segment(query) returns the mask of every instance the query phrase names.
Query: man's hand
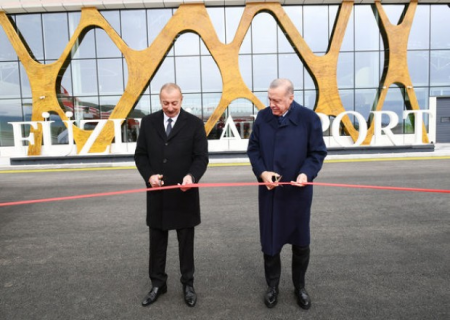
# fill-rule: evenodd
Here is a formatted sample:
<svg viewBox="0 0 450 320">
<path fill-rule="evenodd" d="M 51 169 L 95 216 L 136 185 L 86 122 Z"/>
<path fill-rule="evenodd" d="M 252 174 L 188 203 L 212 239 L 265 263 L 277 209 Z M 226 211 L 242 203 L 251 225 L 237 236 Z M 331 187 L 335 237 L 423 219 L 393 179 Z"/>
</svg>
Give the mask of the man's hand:
<svg viewBox="0 0 450 320">
<path fill-rule="evenodd" d="M 163 175 L 159 174 L 154 174 L 156 175 L 152 175 L 149 179 L 149 182 L 152 188 L 159 187 L 163 186 L 164 185 L 164 181 L 161 179 L 163 179 Z"/>
<path fill-rule="evenodd" d="M 306 174 L 302 173 L 300 174 L 299 174 L 296 181 L 291 181 L 291 184 L 294 186 L 303 187 L 306 185 L 303 183 L 307 183 L 308 181 Z"/>
<path fill-rule="evenodd" d="M 267 184 L 266 186 L 268 190 L 272 190 L 274 188 L 279 186 L 278 182 L 280 178 L 280 175 L 274 172 L 266 171 L 264 171 L 260 176 L 264 183 L 268 183 Z"/>
<path fill-rule="evenodd" d="M 180 190 L 184 192 L 192 188 L 187 185 L 193 184 L 192 176 L 188 174 L 183 178 L 183 182 L 182 182 L 181 186 L 187 186 L 185 187 L 180 187 Z"/>
</svg>

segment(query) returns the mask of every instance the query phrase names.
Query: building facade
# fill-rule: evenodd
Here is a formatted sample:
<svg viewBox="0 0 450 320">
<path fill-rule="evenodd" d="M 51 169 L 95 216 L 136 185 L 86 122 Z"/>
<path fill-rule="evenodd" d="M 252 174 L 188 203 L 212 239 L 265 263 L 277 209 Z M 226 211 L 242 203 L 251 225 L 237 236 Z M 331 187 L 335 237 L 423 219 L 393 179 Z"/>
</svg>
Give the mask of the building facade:
<svg viewBox="0 0 450 320">
<path fill-rule="evenodd" d="M 208 134 L 211 151 L 232 151 L 245 150 L 257 111 L 267 105 L 267 88 L 274 77 L 290 78 L 295 86 L 295 101 L 320 113 L 328 146 L 429 144 L 436 141 L 436 106 L 433 97 L 450 97 L 450 8 L 446 1 L 318 1 L 288 1 L 264 2 L 242 1 L 43 1 L 9 1 L 0 3 L 0 109 L 0 156 L 106 153 L 133 153 L 139 130 L 140 120 L 144 115 L 160 110 L 159 90 L 165 82 L 176 82 L 183 89 L 183 108 L 202 119 Z"/>
</svg>

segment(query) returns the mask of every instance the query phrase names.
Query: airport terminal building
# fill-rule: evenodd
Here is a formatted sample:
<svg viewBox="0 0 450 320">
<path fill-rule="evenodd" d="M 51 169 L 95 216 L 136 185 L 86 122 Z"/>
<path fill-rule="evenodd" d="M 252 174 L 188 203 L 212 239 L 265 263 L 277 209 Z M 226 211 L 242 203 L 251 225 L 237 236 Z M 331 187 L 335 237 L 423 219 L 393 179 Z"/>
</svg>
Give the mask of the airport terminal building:
<svg viewBox="0 0 450 320">
<path fill-rule="evenodd" d="M 274 78 L 289 78 L 294 84 L 296 101 L 318 113 L 321 118 L 327 146 L 334 147 L 432 145 L 437 142 L 450 142 L 450 1 L 410 0 L 369 1 L 313 0 L 246 1 L 192 0 L 5 0 L 0 2 L 0 157 L 107 154 L 133 154 L 141 117 L 161 109 L 158 92 L 164 83 L 175 82 L 183 89 L 183 108 L 204 121 L 211 152 L 245 151 L 257 111 L 267 106 L 267 88 Z"/>
</svg>

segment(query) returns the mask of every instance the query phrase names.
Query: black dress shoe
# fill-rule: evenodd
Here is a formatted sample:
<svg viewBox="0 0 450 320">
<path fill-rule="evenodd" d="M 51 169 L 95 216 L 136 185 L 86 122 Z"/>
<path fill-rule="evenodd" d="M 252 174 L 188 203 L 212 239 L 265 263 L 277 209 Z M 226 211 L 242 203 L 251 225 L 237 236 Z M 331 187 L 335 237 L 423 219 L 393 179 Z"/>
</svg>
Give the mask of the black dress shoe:
<svg viewBox="0 0 450 320">
<path fill-rule="evenodd" d="M 194 307 L 197 301 L 197 296 L 193 287 L 194 286 L 184 285 L 183 288 L 184 300 L 186 304 L 190 307 Z"/>
<path fill-rule="evenodd" d="M 265 294 L 264 301 L 265 305 L 269 308 L 273 308 L 277 303 L 278 292 L 278 288 L 274 287 L 268 287 L 268 288 Z"/>
<path fill-rule="evenodd" d="M 152 287 L 152 288 L 146 296 L 142 302 L 142 306 L 148 306 L 156 301 L 160 295 L 166 293 L 167 291 L 167 285 L 163 285 L 162 287 Z"/>
<path fill-rule="evenodd" d="M 298 290 L 295 290 L 295 293 L 297 298 L 297 302 L 299 306 L 303 309 L 307 310 L 310 309 L 311 305 L 311 301 L 310 297 L 305 288 L 302 288 Z"/>
</svg>

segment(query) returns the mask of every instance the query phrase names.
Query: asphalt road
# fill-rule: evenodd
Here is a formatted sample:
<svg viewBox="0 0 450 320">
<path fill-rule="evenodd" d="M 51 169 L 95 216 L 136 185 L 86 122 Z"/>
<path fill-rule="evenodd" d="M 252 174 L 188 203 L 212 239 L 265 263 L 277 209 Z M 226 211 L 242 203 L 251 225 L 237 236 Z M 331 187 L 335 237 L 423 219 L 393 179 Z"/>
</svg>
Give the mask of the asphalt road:
<svg viewBox="0 0 450 320">
<path fill-rule="evenodd" d="M 312 220 L 312 256 L 307 278 L 307 288 L 312 298 L 312 308 L 308 311 L 301 310 L 296 304 L 291 281 L 289 245 L 282 252 L 283 269 L 278 306 L 268 310 L 262 301 L 265 285 L 259 239 L 257 211 L 257 191 L 255 187 L 211 188 L 201 190 L 202 223 L 196 230 L 196 289 L 199 299 L 196 307 L 190 308 L 184 304 L 181 291 L 176 233 L 170 232 L 167 264 L 168 292 L 149 308 L 141 307 L 140 302 L 150 287 L 148 276 L 148 229 L 145 225 L 145 194 L 140 193 L 47 203 L 0 207 L 0 319 L 300 319 L 450 319 L 450 194 L 327 187 L 316 186 Z M 143 182 L 135 169 L 0 173 L 0 202 L 4 202 L 143 188 Z M 405 161 L 349 162 L 326 163 L 317 181 L 322 182 L 441 189 L 450 189 L 450 160 L 411 160 Z M 202 182 L 247 182 L 255 180 L 249 166 L 209 167 Z"/>
</svg>

